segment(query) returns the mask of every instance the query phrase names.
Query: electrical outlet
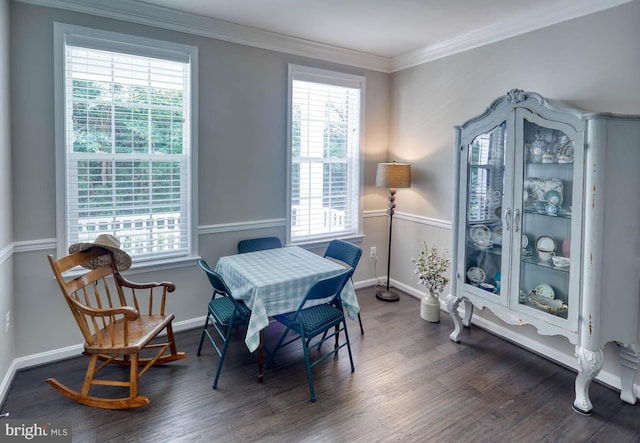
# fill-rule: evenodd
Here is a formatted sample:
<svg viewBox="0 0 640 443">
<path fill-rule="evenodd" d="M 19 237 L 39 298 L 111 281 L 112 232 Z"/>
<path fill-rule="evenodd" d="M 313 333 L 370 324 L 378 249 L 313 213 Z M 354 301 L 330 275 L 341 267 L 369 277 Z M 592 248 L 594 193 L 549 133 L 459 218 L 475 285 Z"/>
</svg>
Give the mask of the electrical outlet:
<svg viewBox="0 0 640 443">
<path fill-rule="evenodd" d="M 8 333 L 11 323 L 11 311 L 7 311 L 5 315 L 5 333 Z"/>
<path fill-rule="evenodd" d="M 370 257 L 373 258 L 377 257 L 377 250 L 375 246 L 371 247 L 370 248 Z"/>
</svg>

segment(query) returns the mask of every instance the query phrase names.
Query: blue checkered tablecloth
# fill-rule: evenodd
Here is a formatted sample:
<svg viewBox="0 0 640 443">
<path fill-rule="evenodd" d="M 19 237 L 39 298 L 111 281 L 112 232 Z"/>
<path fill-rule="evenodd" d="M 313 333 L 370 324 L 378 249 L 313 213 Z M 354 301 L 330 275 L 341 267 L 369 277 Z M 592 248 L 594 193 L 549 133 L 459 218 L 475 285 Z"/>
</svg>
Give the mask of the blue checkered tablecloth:
<svg viewBox="0 0 640 443">
<path fill-rule="evenodd" d="M 258 348 L 260 341 L 260 331 L 269 325 L 269 317 L 280 314 L 295 311 L 311 286 L 316 281 L 342 272 L 345 268 L 341 265 L 299 247 L 295 246 L 221 257 L 214 270 L 221 275 L 235 298 L 242 300 L 252 311 L 245 340 L 245 344 L 251 352 Z M 343 304 L 350 318 L 355 319 L 360 310 L 353 284 L 350 280 L 341 293 Z"/>
</svg>

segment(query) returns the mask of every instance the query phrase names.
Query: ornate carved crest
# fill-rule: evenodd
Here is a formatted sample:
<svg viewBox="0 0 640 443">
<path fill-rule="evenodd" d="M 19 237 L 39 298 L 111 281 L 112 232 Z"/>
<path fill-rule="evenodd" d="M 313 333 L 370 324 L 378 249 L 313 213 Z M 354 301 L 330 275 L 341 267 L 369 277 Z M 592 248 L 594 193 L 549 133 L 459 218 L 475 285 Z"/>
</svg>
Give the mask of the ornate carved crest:
<svg viewBox="0 0 640 443">
<path fill-rule="evenodd" d="M 523 90 L 517 89 L 513 89 L 508 92 L 505 100 L 509 103 L 515 104 L 524 101 L 527 97 Z"/>
</svg>

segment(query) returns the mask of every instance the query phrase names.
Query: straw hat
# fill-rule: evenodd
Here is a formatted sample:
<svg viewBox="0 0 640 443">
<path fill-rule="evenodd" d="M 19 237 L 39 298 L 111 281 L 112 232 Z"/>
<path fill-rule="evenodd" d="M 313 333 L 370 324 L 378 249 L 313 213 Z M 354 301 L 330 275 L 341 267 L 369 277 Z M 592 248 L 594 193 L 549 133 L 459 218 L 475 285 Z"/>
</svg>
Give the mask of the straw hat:
<svg viewBox="0 0 640 443">
<path fill-rule="evenodd" d="M 108 234 L 100 234 L 94 241 L 93 243 L 80 243 L 72 244 L 69 248 L 69 253 L 71 254 L 77 252 L 88 250 L 94 247 L 98 247 L 110 251 L 115 260 L 116 270 L 121 271 L 131 268 L 131 257 L 124 251 L 120 249 L 120 241 L 115 236 Z M 95 269 L 109 263 L 109 259 L 104 256 L 89 261 L 82 266 L 88 269 Z"/>
</svg>

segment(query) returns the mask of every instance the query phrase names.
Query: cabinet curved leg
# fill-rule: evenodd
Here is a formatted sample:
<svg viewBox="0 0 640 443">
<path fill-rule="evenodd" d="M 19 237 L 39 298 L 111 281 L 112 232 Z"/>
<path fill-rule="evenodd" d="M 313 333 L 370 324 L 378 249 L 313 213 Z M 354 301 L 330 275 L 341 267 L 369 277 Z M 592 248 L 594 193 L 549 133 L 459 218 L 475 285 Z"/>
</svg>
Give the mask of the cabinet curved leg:
<svg viewBox="0 0 640 443">
<path fill-rule="evenodd" d="M 588 394 L 591 381 L 595 378 L 602 368 L 604 360 L 604 354 L 602 349 L 592 351 L 576 345 L 575 351 L 578 361 L 578 368 L 579 372 L 576 378 L 575 385 L 575 391 L 576 397 L 573 405 L 573 409 L 580 414 L 590 415 L 593 407 Z"/>
<path fill-rule="evenodd" d="M 467 299 L 463 299 L 465 312 L 462 322 L 463 326 L 468 327 L 470 326 L 474 308 L 472 303 L 468 300 Z"/>
<path fill-rule="evenodd" d="M 636 375 L 640 366 L 640 354 L 638 350 L 638 345 L 633 345 L 633 344 L 627 347 L 621 345 L 619 350 L 620 366 L 620 370 L 621 392 L 620 396 L 621 400 L 631 404 L 635 404 L 637 399 L 633 391 L 633 387 Z"/>
<path fill-rule="evenodd" d="M 459 338 L 463 327 L 462 320 L 458 312 L 458 308 L 459 304 L 463 299 L 452 294 L 448 294 L 445 301 L 446 308 L 454 323 L 454 331 L 450 335 L 450 339 L 455 342 L 459 342 Z"/>
</svg>

